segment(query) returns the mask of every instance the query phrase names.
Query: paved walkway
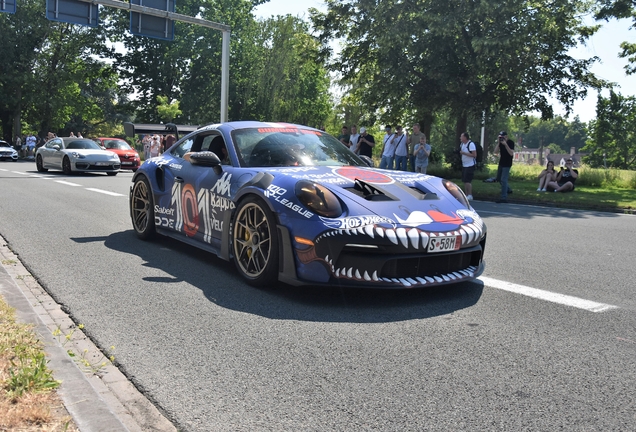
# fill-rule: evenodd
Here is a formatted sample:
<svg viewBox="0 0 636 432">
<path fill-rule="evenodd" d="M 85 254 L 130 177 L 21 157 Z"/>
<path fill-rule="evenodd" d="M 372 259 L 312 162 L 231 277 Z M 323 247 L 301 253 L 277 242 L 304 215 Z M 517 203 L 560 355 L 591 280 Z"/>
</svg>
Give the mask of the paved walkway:
<svg viewBox="0 0 636 432">
<path fill-rule="evenodd" d="M 16 317 L 20 322 L 33 324 L 36 331 L 44 345 L 50 367 L 56 379 L 62 381 L 58 393 L 77 426 L 83 432 L 107 432 L 129 431 L 134 432 L 157 431 L 176 431 L 174 425 L 164 417 L 156 407 L 114 366 L 109 362 L 95 373 L 81 370 L 77 363 L 67 354 L 67 350 L 72 349 L 78 359 L 82 354 L 93 364 L 100 365 L 105 359 L 102 353 L 75 324 L 48 293 L 44 290 L 7 245 L 5 239 L 0 236 L 0 293 L 8 304 L 16 310 Z M 62 331 L 61 336 L 53 336 L 57 329 Z M 67 342 L 64 335 L 72 333 L 71 339 Z"/>
</svg>

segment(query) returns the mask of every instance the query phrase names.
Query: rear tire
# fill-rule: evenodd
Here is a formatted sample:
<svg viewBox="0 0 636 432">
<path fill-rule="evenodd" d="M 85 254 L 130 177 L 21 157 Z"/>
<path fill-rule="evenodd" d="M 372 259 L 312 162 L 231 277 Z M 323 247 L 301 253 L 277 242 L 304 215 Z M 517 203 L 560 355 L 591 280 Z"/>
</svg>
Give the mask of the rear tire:
<svg viewBox="0 0 636 432">
<path fill-rule="evenodd" d="M 233 223 L 230 249 L 233 254 L 233 260 L 238 270 L 250 285 L 262 287 L 276 282 L 278 274 L 278 235 L 274 216 L 267 206 L 258 197 L 249 197 L 242 201 L 236 211 Z"/>
<path fill-rule="evenodd" d="M 147 240 L 154 238 L 156 234 L 156 229 L 154 217 L 154 202 L 150 185 L 146 177 L 141 176 L 134 183 L 130 201 L 130 211 L 133 227 L 137 235 L 140 239 Z"/>
<path fill-rule="evenodd" d="M 64 174 L 68 175 L 72 175 L 73 173 L 71 166 L 70 159 L 67 157 L 69 156 L 65 156 L 63 160 L 62 167 Z"/>
<path fill-rule="evenodd" d="M 45 168 L 43 166 L 42 156 L 40 155 L 38 155 L 36 159 L 36 167 L 38 172 L 46 172 L 49 170 Z"/>
</svg>

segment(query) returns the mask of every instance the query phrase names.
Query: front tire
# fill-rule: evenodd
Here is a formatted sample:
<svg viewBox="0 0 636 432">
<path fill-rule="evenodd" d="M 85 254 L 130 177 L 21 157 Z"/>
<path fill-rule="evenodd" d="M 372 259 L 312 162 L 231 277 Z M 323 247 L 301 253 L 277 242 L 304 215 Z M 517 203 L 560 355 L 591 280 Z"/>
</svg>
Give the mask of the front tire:
<svg viewBox="0 0 636 432">
<path fill-rule="evenodd" d="M 36 167 L 38 172 L 46 172 L 49 170 L 45 168 L 43 166 L 42 156 L 40 155 L 38 155 L 36 159 Z"/>
<path fill-rule="evenodd" d="M 236 211 L 233 226 L 231 239 L 232 243 L 231 248 L 235 265 L 243 277 L 253 286 L 263 286 L 276 282 L 278 271 L 278 236 L 273 214 L 261 200 L 255 197 L 249 197 L 241 203 Z"/>
<path fill-rule="evenodd" d="M 134 182 L 130 203 L 130 211 L 133 227 L 137 235 L 140 239 L 147 240 L 152 239 L 156 234 L 156 230 L 154 216 L 154 202 L 150 185 L 146 177 L 141 177 Z"/>
<path fill-rule="evenodd" d="M 71 175 L 73 174 L 71 166 L 70 160 L 67 155 L 66 157 L 64 157 L 62 165 L 62 169 L 65 175 Z"/>
</svg>

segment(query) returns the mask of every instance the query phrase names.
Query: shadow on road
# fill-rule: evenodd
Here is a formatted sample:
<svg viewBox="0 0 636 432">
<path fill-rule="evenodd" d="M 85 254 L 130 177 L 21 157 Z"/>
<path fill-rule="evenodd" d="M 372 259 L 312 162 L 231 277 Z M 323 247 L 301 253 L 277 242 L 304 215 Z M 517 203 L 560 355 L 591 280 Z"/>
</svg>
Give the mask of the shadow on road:
<svg viewBox="0 0 636 432">
<path fill-rule="evenodd" d="M 178 283 L 185 282 L 201 290 L 210 301 L 222 307 L 274 319 L 307 321 L 375 323 L 419 319 L 448 314 L 472 306 L 477 303 L 483 291 L 483 283 L 476 281 L 425 289 L 384 290 L 374 289 L 356 289 L 333 286 L 323 287 L 294 287 L 283 284 L 266 289 L 253 288 L 244 282 L 232 264 L 222 260 L 213 255 L 172 239 L 160 237 L 152 242 L 140 241 L 131 230 L 112 234 L 105 238 L 82 239 L 77 237 L 76 242 L 93 241 L 104 241 L 105 246 L 116 251 L 137 256 L 145 261 L 145 266 L 160 269 L 172 277 L 144 277 L 145 282 L 168 283 Z"/>
</svg>

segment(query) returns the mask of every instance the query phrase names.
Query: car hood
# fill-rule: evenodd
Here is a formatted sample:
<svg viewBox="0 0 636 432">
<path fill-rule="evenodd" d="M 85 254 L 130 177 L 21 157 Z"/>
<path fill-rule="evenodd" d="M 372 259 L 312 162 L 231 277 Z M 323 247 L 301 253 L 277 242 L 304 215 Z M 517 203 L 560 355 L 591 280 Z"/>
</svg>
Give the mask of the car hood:
<svg viewBox="0 0 636 432">
<path fill-rule="evenodd" d="M 112 159 L 113 153 L 104 150 L 82 149 L 65 149 L 64 151 L 69 154 L 73 153 L 77 153 L 83 155 L 87 157 L 105 159 Z"/>
<path fill-rule="evenodd" d="M 474 210 L 457 199 L 446 189 L 441 178 L 423 174 L 370 168 L 345 166 L 346 167 L 293 167 L 267 170 L 275 176 L 274 183 L 290 189 L 292 183 L 301 180 L 315 181 L 327 187 L 343 201 L 348 209 L 347 214 L 335 219 L 321 218 L 327 227 L 337 229 L 362 228 L 366 225 L 400 227 L 407 229 L 417 227 L 431 231 L 450 231 L 477 221 L 481 224 L 481 220 Z M 364 214 L 373 217 L 365 219 Z"/>
</svg>

